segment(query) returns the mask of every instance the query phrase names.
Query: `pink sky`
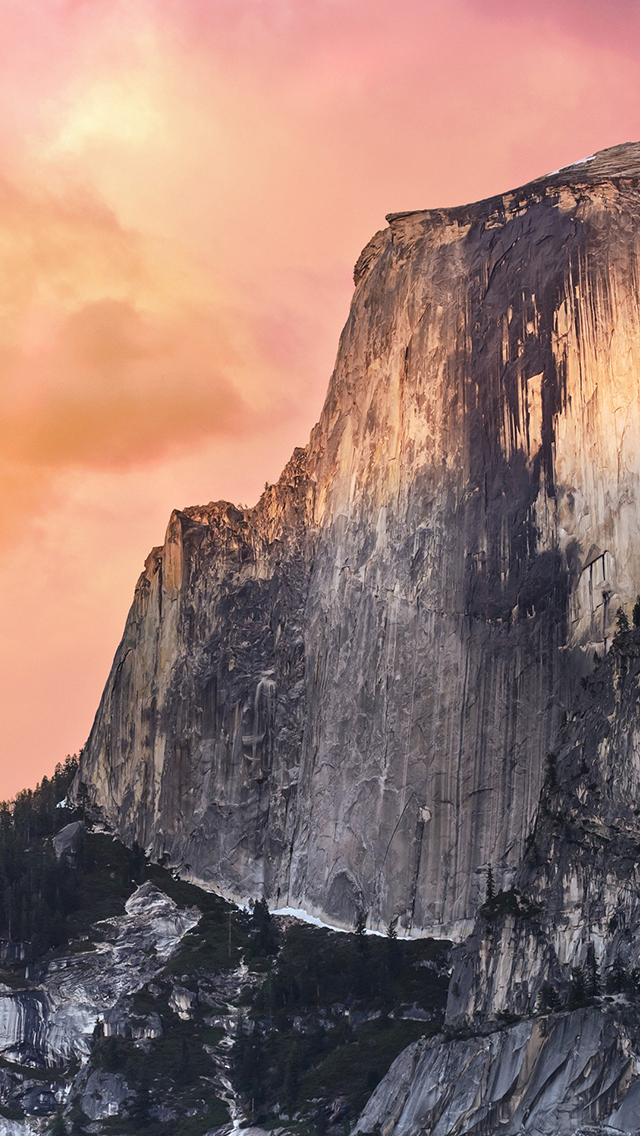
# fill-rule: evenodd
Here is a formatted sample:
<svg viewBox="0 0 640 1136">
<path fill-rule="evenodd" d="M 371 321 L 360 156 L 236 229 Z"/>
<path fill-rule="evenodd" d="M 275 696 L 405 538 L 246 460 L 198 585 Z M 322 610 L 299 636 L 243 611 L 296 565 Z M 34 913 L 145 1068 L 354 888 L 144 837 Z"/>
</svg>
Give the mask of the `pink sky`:
<svg viewBox="0 0 640 1136">
<path fill-rule="evenodd" d="M 144 557 L 162 538 L 171 508 L 226 498 L 253 504 L 266 480 L 275 479 L 294 445 L 304 443 L 320 409 L 350 298 L 352 265 L 388 211 L 459 203 L 502 191 L 609 145 L 640 138 L 640 15 L 638 1 L 512 0 L 4 0 L 0 22 L 0 326 L 0 648 L 1 796 L 32 783 L 85 741 Z"/>
</svg>

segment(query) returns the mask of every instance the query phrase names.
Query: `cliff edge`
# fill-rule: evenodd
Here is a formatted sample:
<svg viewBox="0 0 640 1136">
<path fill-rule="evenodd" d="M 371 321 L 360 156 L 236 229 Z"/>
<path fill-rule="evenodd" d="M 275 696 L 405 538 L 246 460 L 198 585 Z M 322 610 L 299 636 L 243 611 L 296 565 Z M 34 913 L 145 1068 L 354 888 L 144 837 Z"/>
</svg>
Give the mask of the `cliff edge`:
<svg viewBox="0 0 640 1136">
<path fill-rule="evenodd" d="M 75 791 L 87 796 L 124 841 L 144 844 L 192 878 L 237 899 L 264 894 L 274 906 L 304 908 L 337 924 L 352 925 L 358 909 L 378 928 L 398 917 L 400 930 L 465 936 L 484 897 L 487 864 L 504 890 L 512 884 L 531 827 L 555 733 L 594 652 L 610 645 L 615 609 L 636 597 L 640 574 L 640 143 L 614 148 L 506 194 L 470 206 L 392 215 L 357 261 L 355 293 L 320 421 L 278 480 L 249 511 L 224 503 L 173 513 L 165 542 L 147 561 L 78 774 Z"/>
</svg>

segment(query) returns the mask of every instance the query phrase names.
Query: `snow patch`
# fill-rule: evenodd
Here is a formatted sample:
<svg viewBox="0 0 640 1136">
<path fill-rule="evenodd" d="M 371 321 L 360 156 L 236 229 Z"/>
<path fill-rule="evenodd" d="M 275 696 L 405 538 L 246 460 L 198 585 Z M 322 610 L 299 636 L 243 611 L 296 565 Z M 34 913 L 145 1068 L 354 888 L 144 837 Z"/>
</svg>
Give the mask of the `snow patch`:
<svg viewBox="0 0 640 1136">
<path fill-rule="evenodd" d="M 347 928 L 332 924 L 317 917 L 300 908 L 287 907 L 279 908 L 271 911 L 271 914 L 277 916 L 289 916 L 318 927 L 338 932 L 350 934 L 354 934 L 354 928 Z M 404 932 L 398 929 L 398 938 L 409 939 L 417 939 L 425 937 L 423 936 L 415 935 L 410 932 Z M 365 928 L 365 934 L 380 937 L 386 937 L 386 933 L 375 929 Z"/>
<path fill-rule="evenodd" d="M 578 160 L 564 167 L 562 167 L 550 172 L 546 177 L 551 177 L 571 169 L 576 166 L 589 163 L 595 159 L 596 155 L 594 154 Z"/>
<path fill-rule="evenodd" d="M 233 905 L 238 910 L 248 913 L 252 911 L 254 900 L 248 898 L 240 899 L 235 895 L 217 885 L 202 880 L 191 873 L 182 873 L 179 868 L 175 867 L 170 870 L 175 879 L 191 883 L 201 890 L 217 895 Z M 304 909 L 285 906 L 275 909 L 269 909 L 272 915 L 288 916 L 321 928 L 343 933 L 354 934 L 354 926 L 347 927 L 336 925 L 308 912 Z M 418 940 L 434 936 L 423 933 L 414 933 L 397 927 L 398 939 Z M 388 932 L 366 928 L 365 934 L 381 937 L 386 937 Z M 473 925 L 473 920 L 470 925 L 460 937 L 465 938 L 470 932 Z"/>
</svg>

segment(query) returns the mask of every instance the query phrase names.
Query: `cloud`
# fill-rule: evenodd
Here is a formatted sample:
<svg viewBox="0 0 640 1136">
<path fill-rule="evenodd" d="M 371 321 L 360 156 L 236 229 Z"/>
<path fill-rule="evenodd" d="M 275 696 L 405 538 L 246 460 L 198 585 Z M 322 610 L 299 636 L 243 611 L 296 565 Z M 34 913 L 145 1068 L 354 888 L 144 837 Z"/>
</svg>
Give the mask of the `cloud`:
<svg viewBox="0 0 640 1136">
<path fill-rule="evenodd" d="M 138 465 L 211 435 L 240 433 L 255 428 L 252 413 L 221 370 L 216 367 L 216 335 L 205 319 L 193 316 L 172 326 L 158 325 L 140 315 L 130 303 L 104 299 L 75 310 L 54 329 L 49 342 L 38 350 L 15 356 L 4 372 L 16 392 L 11 404 L 0 409 L 0 448 L 9 460 L 41 466 L 77 466 L 107 468 Z M 37 400 L 28 378 L 37 372 Z"/>
<path fill-rule="evenodd" d="M 605 4 L 597 0 L 541 0 L 533 7 L 528 0 L 512 0 L 508 4 L 501 0 L 467 0 L 469 9 L 501 22 L 517 24 L 521 27 L 549 30 L 556 34 L 587 43 L 600 49 L 612 49 L 622 55 L 633 55 L 637 57 L 640 52 L 640 42 L 637 37 L 640 30 L 640 11 L 636 0 L 610 0 Z"/>
<path fill-rule="evenodd" d="M 317 418 L 350 297 L 352 264 L 388 211 L 454 204 L 499 192 L 598 149 L 640 135 L 639 7 L 636 0 L 539 0 L 288 0 L 4 0 L 0 60 L 0 592 L 0 689 L 6 762 L 33 778 L 83 740 L 148 544 L 159 541 L 171 507 L 219 497 L 253 501 Z"/>
</svg>

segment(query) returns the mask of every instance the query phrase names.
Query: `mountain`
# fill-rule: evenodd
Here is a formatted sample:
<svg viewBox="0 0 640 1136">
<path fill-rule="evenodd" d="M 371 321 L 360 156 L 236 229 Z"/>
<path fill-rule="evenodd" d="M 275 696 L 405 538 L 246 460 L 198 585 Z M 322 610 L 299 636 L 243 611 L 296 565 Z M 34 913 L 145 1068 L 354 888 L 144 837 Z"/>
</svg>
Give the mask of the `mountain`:
<svg viewBox="0 0 640 1136">
<path fill-rule="evenodd" d="M 256 1122 L 291 1126 L 293 1132 L 337 1136 L 354 1123 L 376 1084 L 407 1045 L 441 1030 L 449 985 L 450 944 L 427 939 L 411 940 L 365 936 L 362 923 L 356 933 L 346 934 L 271 915 L 263 901 L 246 912 L 150 863 L 139 848 L 128 849 L 68 805 L 64 796 L 75 767 L 71 760 L 34 791 L 26 791 L 0 811 L 0 1136 L 109 1136 L 228 1136 L 233 1127 Z"/>
<path fill-rule="evenodd" d="M 393 214 L 357 260 L 353 301 L 319 424 L 252 510 L 223 502 L 173 512 L 163 547 L 154 549 L 146 563 L 75 783 L 74 800 L 85 802 L 130 846 L 135 842 L 194 881 L 239 901 L 263 895 L 273 907 L 301 909 L 347 928 L 362 911 L 373 929 L 397 918 L 399 931 L 464 938 L 483 899 L 488 865 L 499 888 L 511 887 L 529 835 L 557 731 L 594 656 L 611 644 L 616 610 L 632 602 L 640 586 L 640 312 L 639 299 L 640 143 L 613 148 L 509 193 L 464 207 Z"/>
<path fill-rule="evenodd" d="M 146 564 L 87 747 L 34 791 L 0 807 L 0 1135 L 229 1136 L 237 1126 L 259 1136 L 621 1136 L 640 1136 L 640 595 L 640 439 L 640 148 L 639 144 L 614 148 L 500 197 L 463 208 L 393 215 L 357 261 L 354 298 L 320 423 L 253 510 L 220 503 L 173 513 L 164 545 Z"/>
<path fill-rule="evenodd" d="M 640 1132 L 640 628 L 619 631 L 608 652 L 585 680 L 548 758 L 545 782 L 513 888 L 486 897 L 471 937 L 456 949 L 443 1035 L 418 1041 L 401 1054 L 368 1103 L 355 1131 L 362 1133 L 384 1132 L 384 1136 L 459 1136 L 484 1133 L 488 1136 L 612 1136 Z"/>
</svg>

